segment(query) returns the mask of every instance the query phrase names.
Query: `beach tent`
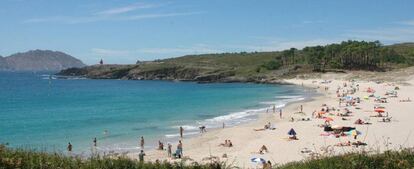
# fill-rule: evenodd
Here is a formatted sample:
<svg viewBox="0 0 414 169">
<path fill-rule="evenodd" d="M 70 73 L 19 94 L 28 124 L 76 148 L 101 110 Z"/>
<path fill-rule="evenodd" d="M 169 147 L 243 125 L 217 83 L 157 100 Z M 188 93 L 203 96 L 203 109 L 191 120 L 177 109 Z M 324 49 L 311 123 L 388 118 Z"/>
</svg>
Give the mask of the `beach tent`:
<svg viewBox="0 0 414 169">
<path fill-rule="evenodd" d="M 288 133 L 288 135 L 292 135 L 295 136 L 297 134 L 293 128 L 291 128 Z"/>
</svg>

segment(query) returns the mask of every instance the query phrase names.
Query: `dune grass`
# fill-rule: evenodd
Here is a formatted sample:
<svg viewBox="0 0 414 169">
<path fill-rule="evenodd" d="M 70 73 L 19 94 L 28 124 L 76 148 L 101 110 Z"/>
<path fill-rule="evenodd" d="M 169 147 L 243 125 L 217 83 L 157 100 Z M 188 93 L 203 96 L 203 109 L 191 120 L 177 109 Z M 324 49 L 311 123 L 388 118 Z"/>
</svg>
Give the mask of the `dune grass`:
<svg viewBox="0 0 414 169">
<path fill-rule="evenodd" d="M 233 168 L 237 168 L 224 163 L 214 162 L 208 164 L 188 163 L 183 162 L 171 163 L 164 162 L 154 163 L 142 163 L 136 160 L 132 160 L 125 157 L 110 158 L 97 156 L 86 159 L 82 159 L 78 157 L 70 157 L 57 153 L 48 153 L 29 150 L 7 148 L 6 146 L 0 144 L 0 169 L 12 169 L 16 168 L 27 169 L 84 169 L 156 169 L 210 169 Z M 398 151 L 388 151 L 378 154 L 352 153 L 339 156 L 326 157 L 318 159 L 299 161 L 301 162 L 293 162 L 274 167 L 277 169 L 385 169 L 414 168 L 414 149 L 403 149 Z"/>
<path fill-rule="evenodd" d="M 299 162 L 293 162 L 277 167 L 277 169 L 401 169 L 410 169 L 414 168 L 414 153 L 413 149 L 403 149 L 399 151 L 387 151 L 382 153 L 376 154 L 356 153 L 352 153 L 339 156 L 327 157 L 319 159 L 301 161 Z"/>
<path fill-rule="evenodd" d="M 0 145 L 0 169 L 13 169 L 17 168 L 26 169 L 206 169 L 215 168 L 213 169 L 229 168 L 223 163 L 218 163 L 214 162 L 209 164 L 200 165 L 197 163 L 193 163 L 189 164 L 184 162 L 176 163 L 159 162 L 159 163 L 140 162 L 136 160 L 132 160 L 125 157 L 119 157 L 115 158 L 95 156 L 87 159 L 82 159 L 78 157 L 71 157 L 58 153 L 52 153 L 40 152 L 31 150 L 15 149 L 8 148 L 4 145 Z"/>
</svg>

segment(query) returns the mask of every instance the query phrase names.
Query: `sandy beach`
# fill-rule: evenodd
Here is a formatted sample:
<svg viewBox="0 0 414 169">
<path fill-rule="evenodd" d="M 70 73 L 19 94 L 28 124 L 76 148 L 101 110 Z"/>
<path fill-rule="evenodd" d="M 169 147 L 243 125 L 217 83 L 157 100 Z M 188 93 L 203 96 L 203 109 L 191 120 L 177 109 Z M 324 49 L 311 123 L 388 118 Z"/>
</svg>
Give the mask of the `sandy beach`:
<svg viewBox="0 0 414 169">
<path fill-rule="evenodd" d="M 327 156 L 356 151 L 365 151 L 374 153 L 390 149 L 397 149 L 401 147 L 410 147 L 414 146 L 414 140 L 412 135 L 414 116 L 412 112 L 414 108 L 413 102 L 403 102 L 399 101 L 414 96 L 414 81 L 411 75 L 413 68 L 397 72 L 377 73 L 354 72 L 345 74 L 326 73 L 322 75 L 289 79 L 286 82 L 314 89 L 321 94 L 308 101 L 290 104 L 283 108 L 283 117 L 279 118 L 279 111 L 269 113 L 263 112 L 257 121 L 237 126 L 213 130 L 196 137 L 183 139 L 183 156 L 199 163 L 208 162 L 212 159 L 226 162 L 227 164 L 244 168 L 253 168 L 259 165 L 250 161 L 251 157 L 259 157 L 271 161 L 272 165 L 307 159 L 317 156 Z M 324 124 L 327 118 L 334 120 L 329 122 L 332 126 L 355 127 L 359 134 L 356 139 L 351 135 L 335 137 L 334 135 L 328 135 L 320 125 Z M 166 150 L 152 150 L 146 152 L 146 161 L 164 160 L 171 161 L 178 160 L 168 158 Z M 340 96 L 344 93 L 351 98 L 360 98 L 360 103 L 347 107 L 344 99 L 340 104 L 338 94 L 338 88 Z M 383 106 L 385 116 L 387 111 L 391 122 L 382 122 L 384 117 L 371 117 L 380 114 L 374 111 L 374 106 Z M 354 142 L 359 141 L 367 144 L 367 146 L 334 146 L 339 143 L 346 143 L 347 141 Z M 277 129 L 273 130 L 254 131 L 270 122 Z M 289 140 L 288 131 L 292 128 L 296 131 L 298 140 Z M 311 117 L 328 106 L 331 110 L 323 114 L 323 118 Z M 218 146 L 226 140 L 232 140 L 233 147 Z M 379 103 L 375 101 L 376 97 L 385 97 L 388 103 Z M 259 155 L 259 150 L 263 144 L 270 151 Z M 353 124 L 357 119 L 370 123 L 365 125 Z M 397 92 L 397 98 L 386 94 L 388 90 Z M 350 112 L 349 116 L 343 117 L 336 115 L 340 113 L 345 113 L 347 108 Z M 137 159 L 138 153 L 130 153 L 129 157 Z M 175 151 L 177 143 L 173 143 L 173 153 Z M 303 105 L 303 113 L 297 113 Z M 369 88 L 376 92 L 366 92 Z M 309 122 L 301 120 L 310 118 Z M 351 94 L 352 89 L 356 92 Z M 367 97 L 372 94 L 374 97 Z M 293 122 L 289 121 L 293 118 Z"/>
</svg>

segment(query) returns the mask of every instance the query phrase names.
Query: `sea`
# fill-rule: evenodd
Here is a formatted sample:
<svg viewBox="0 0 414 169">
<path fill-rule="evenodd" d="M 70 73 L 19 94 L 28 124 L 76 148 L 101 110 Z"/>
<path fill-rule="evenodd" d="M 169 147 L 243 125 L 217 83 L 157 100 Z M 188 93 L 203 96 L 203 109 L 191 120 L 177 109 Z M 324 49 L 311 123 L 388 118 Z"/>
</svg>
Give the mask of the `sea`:
<svg viewBox="0 0 414 169">
<path fill-rule="evenodd" d="M 85 156 L 92 152 L 92 141 L 96 136 L 98 143 L 97 152 L 133 152 L 139 150 L 139 137 L 144 136 L 147 150 L 153 148 L 158 144 L 158 140 L 172 143 L 179 139 L 179 126 L 184 127 L 184 137 L 194 137 L 200 135 L 199 126 L 206 126 L 207 131 L 222 127 L 223 123 L 227 127 L 243 124 L 257 119 L 260 113 L 271 112 L 274 105 L 278 110 L 290 103 L 311 98 L 316 92 L 298 86 L 288 85 L 240 83 L 213 83 L 201 84 L 193 82 L 120 80 L 99 80 L 80 78 L 60 78 L 50 73 L 16 72 L 0 72 L 0 143 L 11 147 L 53 152 L 64 152 L 69 141 L 73 146 L 74 152 Z"/>
</svg>

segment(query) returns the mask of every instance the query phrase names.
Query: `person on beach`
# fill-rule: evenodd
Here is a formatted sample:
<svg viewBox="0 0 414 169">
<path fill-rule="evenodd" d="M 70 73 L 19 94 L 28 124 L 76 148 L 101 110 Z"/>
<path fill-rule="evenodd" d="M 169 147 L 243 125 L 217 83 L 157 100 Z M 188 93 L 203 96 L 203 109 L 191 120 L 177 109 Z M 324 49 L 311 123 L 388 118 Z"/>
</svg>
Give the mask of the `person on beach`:
<svg viewBox="0 0 414 169">
<path fill-rule="evenodd" d="M 275 105 L 273 105 L 273 113 L 275 113 L 276 109 Z"/>
<path fill-rule="evenodd" d="M 179 130 L 180 134 L 180 137 L 183 138 L 183 132 L 184 130 L 182 126 L 181 125 Z"/>
<path fill-rule="evenodd" d="M 272 169 L 272 164 L 270 160 L 268 160 L 267 163 L 264 164 L 267 164 L 262 167 L 265 169 Z"/>
<path fill-rule="evenodd" d="M 145 155 L 144 150 L 141 150 L 138 156 L 139 156 L 139 162 L 142 162 L 140 163 L 144 162 L 144 157 L 146 154 Z"/>
<path fill-rule="evenodd" d="M 158 150 L 164 150 L 164 145 L 159 139 L 158 144 Z"/>
<path fill-rule="evenodd" d="M 225 123 L 223 121 L 222 126 L 222 128 L 225 128 Z"/>
<path fill-rule="evenodd" d="M 70 155 L 72 151 L 72 144 L 69 142 L 67 146 L 67 150 L 69 153 Z"/>
<path fill-rule="evenodd" d="M 261 145 L 263 146 L 259 149 L 259 154 L 269 153 L 267 152 L 269 152 L 266 146 L 265 145 Z"/>
<path fill-rule="evenodd" d="M 177 146 L 177 148 L 176 155 L 179 157 L 177 158 L 181 158 L 183 155 L 183 147 L 182 142 L 180 139 L 179 142 Z"/>
<path fill-rule="evenodd" d="M 96 136 L 93 140 L 93 146 L 96 147 L 97 147 L 97 141 Z"/>
<path fill-rule="evenodd" d="M 200 131 L 200 133 L 205 133 L 206 131 L 207 133 L 206 128 L 204 125 L 199 127 Z"/>
<path fill-rule="evenodd" d="M 279 112 L 280 119 L 282 119 L 282 109 L 280 109 Z"/>
<path fill-rule="evenodd" d="M 171 157 L 172 155 L 172 145 L 169 143 L 168 142 L 167 153 L 168 157 Z"/>
<path fill-rule="evenodd" d="M 144 142 L 145 144 L 144 138 L 145 137 L 141 136 L 140 145 L 141 149 L 144 149 Z"/>
<path fill-rule="evenodd" d="M 300 105 L 300 112 L 303 112 L 303 105 Z"/>
</svg>

